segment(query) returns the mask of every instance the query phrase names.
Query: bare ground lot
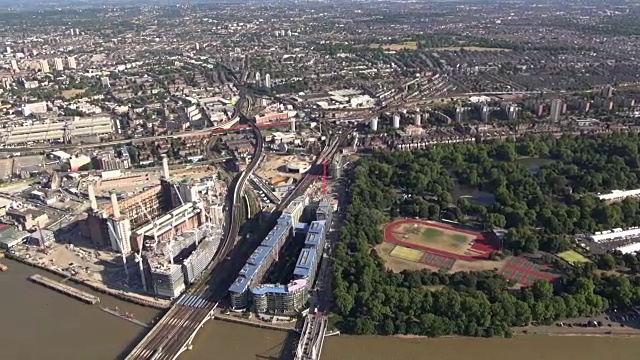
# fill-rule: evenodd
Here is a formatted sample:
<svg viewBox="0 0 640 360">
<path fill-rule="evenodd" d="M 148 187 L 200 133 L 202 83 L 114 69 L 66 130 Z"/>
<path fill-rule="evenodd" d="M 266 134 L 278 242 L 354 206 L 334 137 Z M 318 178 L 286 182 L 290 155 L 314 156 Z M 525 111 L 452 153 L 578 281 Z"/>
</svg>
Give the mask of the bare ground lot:
<svg viewBox="0 0 640 360">
<path fill-rule="evenodd" d="M 454 264 L 450 271 L 452 273 L 458 272 L 462 272 L 481 271 L 494 270 L 498 271 L 503 268 L 506 263 L 506 260 L 497 261 L 485 260 L 479 260 L 471 262 L 459 260 L 454 263 Z"/>
<path fill-rule="evenodd" d="M 278 177 L 292 177 L 296 179 L 300 179 L 302 175 L 298 174 L 286 173 L 286 165 L 296 159 L 296 156 L 292 155 L 267 154 L 264 161 L 260 167 L 256 172 L 257 176 L 267 181 L 273 178 Z"/>
<path fill-rule="evenodd" d="M 68 90 L 62 90 L 62 96 L 66 99 L 73 99 L 76 95 L 84 93 L 86 89 L 72 89 Z"/>
<path fill-rule="evenodd" d="M 382 48 L 385 50 L 397 51 L 400 50 L 413 50 L 417 49 L 418 45 L 417 42 L 413 41 L 405 41 L 405 42 L 394 44 L 372 44 L 368 47 L 373 48 Z"/>
</svg>

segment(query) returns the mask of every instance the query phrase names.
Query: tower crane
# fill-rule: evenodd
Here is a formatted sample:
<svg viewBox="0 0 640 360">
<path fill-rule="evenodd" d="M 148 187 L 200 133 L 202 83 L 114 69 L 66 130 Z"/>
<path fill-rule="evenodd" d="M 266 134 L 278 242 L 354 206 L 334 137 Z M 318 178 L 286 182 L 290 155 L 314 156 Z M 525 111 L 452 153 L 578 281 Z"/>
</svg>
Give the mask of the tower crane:
<svg viewBox="0 0 640 360">
<path fill-rule="evenodd" d="M 123 240 L 116 232 L 113 226 L 112 221 L 107 221 L 108 228 L 111 234 L 114 238 L 115 239 L 121 254 L 122 259 L 124 267 L 126 279 L 128 283 L 129 278 L 129 274 L 127 264 L 126 256 L 123 247 L 123 243 L 122 245 Z"/>
</svg>

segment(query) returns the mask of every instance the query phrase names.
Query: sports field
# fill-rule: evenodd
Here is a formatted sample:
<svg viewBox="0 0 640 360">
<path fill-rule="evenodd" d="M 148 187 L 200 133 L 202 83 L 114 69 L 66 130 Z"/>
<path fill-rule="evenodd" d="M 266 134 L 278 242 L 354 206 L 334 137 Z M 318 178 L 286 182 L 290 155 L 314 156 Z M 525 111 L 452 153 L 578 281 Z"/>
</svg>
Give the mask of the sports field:
<svg viewBox="0 0 640 360">
<path fill-rule="evenodd" d="M 577 264 L 582 263 L 590 262 L 591 261 L 576 251 L 570 250 L 568 251 L 562 252 L 557 254 L 557 256 L 566 261 L 570 264 L 573 265 Z"/>
<path fill-rule="evenodd" d="M 479 233 L 461 229 L 440 223 L 409 219 L 397 220 L 385 226 L 384 231 L 385 241 L 393 243 L 409 248 L 449 258 L 460 259 L 467 261 L 472 261 L 476 259 L 486 259 L 493 252 L 497 252 L 496 248 L 487 243 L 483 235 Z"/>
<path fill-rule="evenodd" d="M 539 265 L 525 258 L 519 257 L 511 257 L 499 273 L 509 280 L 511 280 L 519 284 L 526 286 L 532 285 L 535 280 L 540 279 L 548 281 L 551 281 L 560 275 L 556 273 L 551 269 L 545 265 Z"/>
<path fill-rule="evenodd" d="M 404 260 L 416 262 L 420 260 L 424 254 L 422 251 L 406 247 L 400 245 L 396 245 L 390 253 L 390 255 Z"/>
</svg>

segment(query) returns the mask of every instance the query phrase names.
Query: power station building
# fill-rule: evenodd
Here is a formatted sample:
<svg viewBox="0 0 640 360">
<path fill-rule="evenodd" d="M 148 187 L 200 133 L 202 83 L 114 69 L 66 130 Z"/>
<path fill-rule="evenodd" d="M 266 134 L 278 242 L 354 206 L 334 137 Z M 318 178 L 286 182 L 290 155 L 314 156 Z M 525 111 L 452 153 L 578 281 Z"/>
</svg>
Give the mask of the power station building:
<svg viewBox="0 0 640 360">
<path fill-rule="evenodd" d="M 202 274 L 213 258 L 218 248 L 224 221 L 222 210 L 224 199 L 224 186 L 216 179 L 212 178 L 198 182 L 184 181 L 178 182 L 170 178 L 166 157 L 163 161 L 164 174 L 160 185 L 153 186 L 136 195 L 120 200 L 115 193 L 110 194 L 111 205 L 99 210 L 93 186 L 88 188 L 91 205 L 86 222 L 88 234 L 96 247 L 108 247 L 122 254 L 125 262 L 128 254 L 134 252 L 140 268 L 140 276 L 144 290 L 159 297 L 174 298 L 181 293 Z M 204 199 L 209 200 L 206 206 Z"/>
</svg>

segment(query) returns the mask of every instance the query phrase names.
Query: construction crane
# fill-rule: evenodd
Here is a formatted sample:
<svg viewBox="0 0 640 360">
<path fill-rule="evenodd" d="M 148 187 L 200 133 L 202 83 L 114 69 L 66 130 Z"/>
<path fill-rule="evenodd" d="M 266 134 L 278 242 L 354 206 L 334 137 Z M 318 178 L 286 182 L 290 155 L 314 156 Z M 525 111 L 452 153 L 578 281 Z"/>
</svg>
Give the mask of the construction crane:
<svg viewBox="0 0 640 360">
<path fill-rule="evenodd" d="M 175 221 L 175 217 L 172 213 L 171 221 L 172 223 L 172 230 L 171 235 L 169 239 L 169 246 L 168 244 L 169 250 L 168 248 L 169 256 L 169 260 L 172 265 L 174 264 L 173 255 L 173 245 L 174 237 L 176 236 L 175 225 L 176 227 Z"/>
<path fill-rule="evenodd" d="M 126 279 L 127 283 L 129 280 L 129 276 L 127 264 L 126 255 L 123 249 L 123 244 L 122 242 L 123 240 L 118 234 L 113 227 L 112 221 L 107 221 L 108 228 L 111 234 L 114 238 L 117 244 L 121 254 L 122 259 L 125 272 Z"/>
<path fill-rule="evenodd" d="M 173 186 L 176 192 L 176 194 L 179 200 L 181 205 L 184 205 L 184 202 L 179 190 L 176 184 L 174 182 Z M 195 243 L 197 247 L 199 242 L 197 231 L 196 229 L 196 238 Z M 187 214 L 185 211 L 185 223 L 189 222 L 188 221 Z"/>
<path fill-rule="evenodd" d="M 155 245 L 156 247 L 158 243 L 157 232 L 157 223 L 149 214 L 146 210 L 142 204 L 138 199 L 138 204 L 142 210 L 143 212 L 147 217 L 150 223 L 153 223 L 154 235 L 153 233 L 154 238 L 154 242 L 151 244 L 152 243 L 148 243 L 144 240 L 144 236 L 143 239 L 144 245 L 149 246 L 155 248 Z M 142 246 L 139 247 L 142 248 Z"/>
<path fill-rule="evenodd" d="M 143 232 L 141 237 L 143 243 L 137 245 L 139 248 L 138 253 L 134 253 L 135 259 L 139 266 L 140 275 L 144 291 L 147 291 L 146 279 L 144 273 L 144 268 L 142 256 L 143 245 L 146 245 L 144 240 L 145 238 L 145 233 Z M 157 236 L 157 223 L 151 217 L 144 207 L 140 201 L 138 201 L 138 204 L 142 210 L 149 220 L 151 222 L 154 224 L 154 241 L 153 248 L 157 245 L 158 241 Z"/>
</svg>

